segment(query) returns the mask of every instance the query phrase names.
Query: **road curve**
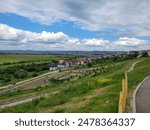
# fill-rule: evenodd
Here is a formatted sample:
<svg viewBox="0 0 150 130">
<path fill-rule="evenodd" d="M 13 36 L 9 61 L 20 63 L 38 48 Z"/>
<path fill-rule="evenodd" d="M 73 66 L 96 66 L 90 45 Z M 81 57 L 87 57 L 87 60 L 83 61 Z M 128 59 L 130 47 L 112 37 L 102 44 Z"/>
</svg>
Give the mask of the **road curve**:
<svg viewBox="0 0 150 130">
<path fill-rule="evenodd" d="M 135 91 L 133 99 L 134 99 L 133 102 L 133 112 L 140 113 L 150 113 L 150 75 L 149 77 L 145 78 L 139 85 Z"/>
</svg>

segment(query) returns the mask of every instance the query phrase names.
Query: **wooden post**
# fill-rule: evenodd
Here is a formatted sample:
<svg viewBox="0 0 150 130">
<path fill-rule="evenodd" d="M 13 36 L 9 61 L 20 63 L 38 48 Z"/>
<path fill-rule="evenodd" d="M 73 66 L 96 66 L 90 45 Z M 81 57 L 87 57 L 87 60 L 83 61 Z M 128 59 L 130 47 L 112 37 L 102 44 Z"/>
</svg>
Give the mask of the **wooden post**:
<svg viewBox="0 0 150 130">
<path fill-rule="evenodd" d="M 122 82 L 122 92 L 125 92 L 125 79 L 123 79 Z"/>
<path fill-rule="evenodd" d="M 122 91 L 120 93 L 119 101 L 118 112 L 121 113 L 125 112 L 126 104 L 127 97 L 128 91 L 128 78 L 126 72 L 125 74 L 125 79 L 122 80 Z"/>
<path fill-rule="evenodd" d="M 120 92 L 119 102 L 118 111 L 120 113 L 124 112 L 123 111 L 123 94 L 124 93 Z"/>
<path fill-rule="evenodd" d="M 128 94 L 128 78 L 126 78 L 125 81 L 125 91 L 127 97 Z"/>
</svg>

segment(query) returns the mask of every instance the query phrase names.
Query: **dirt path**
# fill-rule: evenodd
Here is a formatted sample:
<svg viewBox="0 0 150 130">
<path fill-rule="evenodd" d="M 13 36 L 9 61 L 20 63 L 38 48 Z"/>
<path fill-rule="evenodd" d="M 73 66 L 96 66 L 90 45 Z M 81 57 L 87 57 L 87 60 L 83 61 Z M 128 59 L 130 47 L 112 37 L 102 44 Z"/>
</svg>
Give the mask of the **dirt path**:
<svg viewBox="0 0 150 130">
<path fill-rule="evenodd" d="M 139 60 L 141 61 L 137 61 L 133 63 L 127 71 L 127 73 L 128 73 L 134 70 L 135 65 L 143 60 Z"/>
<path fill-rule="evenodd" d="M 48 93 L 43 94 L 30 98 L 25 99 L 18 101 L 7 104 L 3 105 L 0 106 L 0 109 L 3 109 L 7 107 L 10 107 L 18 105 L 24 103 L 31 101 L 35 99 L 40 99 L 42 97 L 46 97 L 52 95 L 54 95 L 60 92 L 58 91 L 56 91 L 50 94 L 46 94 Z"/>
<path fill-rule="evenodd" d="M 145 78 L 139 85 L 136 90 L 134 96 L 134 108 L 133 112 L 142 113 L 150 113 L 150 75 L 149 77 Z"/>
<path fill-rule="evenodd" d="M 50 75 L 59 71 L 52 71 L 54 72 L 49 72 L 38 76 L 36 77 L 31 78 L 26 80 L 21 81 L 16 83 L 14 86 L 19 85 L 21 85 L 31 81 L 36 80 L 40 78 L 44 77 L 48 75 Z M 13 88 L 11 87 L 14 85 L 10 84 L 2 87 L 0 87 L 0 91 L 1 90 L 9 88 Z"/>
</svg>

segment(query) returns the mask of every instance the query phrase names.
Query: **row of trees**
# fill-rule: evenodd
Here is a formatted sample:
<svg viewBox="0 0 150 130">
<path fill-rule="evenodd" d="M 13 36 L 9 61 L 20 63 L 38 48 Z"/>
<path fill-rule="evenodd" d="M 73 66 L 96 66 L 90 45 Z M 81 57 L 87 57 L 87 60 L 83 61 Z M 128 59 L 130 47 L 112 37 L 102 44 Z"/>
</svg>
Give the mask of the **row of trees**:
<svg viewBox="0 0 150 130">
<path fill-rule="evenodd" d="M 13 73 L 19 70 L 24 70 L 28 72 L 37 72 L 47 70 L 49 69 L 49 63 L 37 64 L 31 63 L 33 64 L 23 65 L 19 65 L 11 67 L 5 68 L 7 69 L 0 70 L 0 74 L 7 74 L 5 73 L 10 74 L 15 74 Z"/>
<path fill-rule="evenodd" d="M 12 80 L 17 79 L 21 79 L 25 78 L 29 76 L 34 77 L 38 75 L 38 72 L 45 71 L 45 70 L 49 70 L 49 63 L 36 64 L 32 63 L 33 64 L 23 65 L 19 65 L 11 67 L 5 68 L 7 69 L 0 70 L 0 83 L 6 83 L 11 81 Z"/>
</svg>

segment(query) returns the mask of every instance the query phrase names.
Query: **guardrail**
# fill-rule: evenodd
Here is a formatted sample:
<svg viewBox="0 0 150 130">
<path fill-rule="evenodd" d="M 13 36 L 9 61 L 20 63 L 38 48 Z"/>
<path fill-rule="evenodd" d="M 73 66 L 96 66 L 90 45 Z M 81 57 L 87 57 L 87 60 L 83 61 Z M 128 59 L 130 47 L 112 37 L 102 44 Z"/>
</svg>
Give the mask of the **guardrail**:
<svg viewBox="0 0 150 130">
<path fill-rule="evenodd" d="M 120 93 L 119 104 L 118 109 L 118 113 L 122 113 L 125 112 L 127 98 L 128 92 L 128 77 L 126 73 L 125 75 L 125 79 L 122 80 L 122 91 Z"/>
</svg>

